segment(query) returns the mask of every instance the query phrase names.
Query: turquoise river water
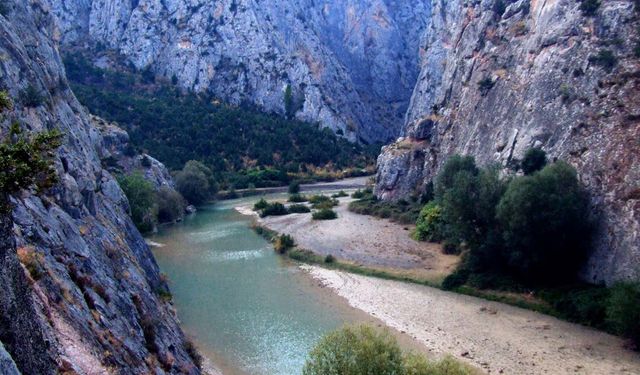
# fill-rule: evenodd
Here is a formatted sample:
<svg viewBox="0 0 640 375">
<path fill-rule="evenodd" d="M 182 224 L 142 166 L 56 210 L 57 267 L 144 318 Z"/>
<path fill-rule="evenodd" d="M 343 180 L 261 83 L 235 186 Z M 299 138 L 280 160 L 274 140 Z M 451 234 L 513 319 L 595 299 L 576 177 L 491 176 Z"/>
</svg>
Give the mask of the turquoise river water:
<svg viewBox="0 0 640 375">
<path fill-rule="evenodd" d="M 322 335 L 331 330 L 357 319 L 351 311 L 338 301 L 331 299 L 293 264 L 276 255 L 269 243 L 250 229 L 251 218 L 234 211 L 235 206 L 257 198 L 246 200 L 226 201 L 204 208 L 181 223 L 163 229 L 149 239 L 165 246 L 152 249 L 161 269 L 168 276 L 178 314 L 186 333 L 193 338 L 200 350 L 227 374 L 274 375 L 291 375 L 300 374 L 307 354 Z"/>
</svg>

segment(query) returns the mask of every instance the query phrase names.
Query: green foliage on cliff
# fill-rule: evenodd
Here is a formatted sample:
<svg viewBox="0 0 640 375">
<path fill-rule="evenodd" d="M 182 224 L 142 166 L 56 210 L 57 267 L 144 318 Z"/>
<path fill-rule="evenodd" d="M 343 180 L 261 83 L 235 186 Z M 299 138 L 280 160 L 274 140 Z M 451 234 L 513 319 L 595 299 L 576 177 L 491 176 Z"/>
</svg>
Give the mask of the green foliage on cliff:
<svg viewBox="0 0 640 375">
<path fill-rule="evenodd" d="M 321 339 L 309 355 L 303 371 L 303 375 L 325 375 L 329 374 L 354 375 L 469 375 L 477 372 L 449 356 L 439 361 L 430 361 L 420 355 L 403 353 L 395 338 L 385 331 L 379 332 L 368 326 L 363 325 L 354 327 L 348 326 L 330 333 Z"/>
<path fill-rule="evenodd" d="M 53 159 L 55 151 L 62 144 L 62 134 L 56 130 L 41 132 L 33 134 L 25 134 L 18 123 L 13 123 L 7 137 L 0 144 L 0 213 L 5 214 L 11 210 L 9 198 L 22 190 L 34 187 L 39 191 L 52 187 L 59 180 L 53 165 Z M 7 93 L 3 91 L 0 94 L 0 114 L 4 114 L 13 108 L 13 104 Z"/>
<path fill-rule="evenodd" d="M 200 161 L 210 168 L 223 189 L 231 188 L 266 187 L 287 185 L 291 179 L 291 174 L 310 176 L 353 168 L 361 169 L 374 164 L 380 146 L 364 146 L 353 144 L 316 125 L 288 119 L 274 114 L 267 114 L 249 106 L 233 106 L 224 104 L 205 94 L 183 93 L 169 83 L 147 83 L 139 74 L 121 73 L 98 69 L 79 56 L 67 56 L 64 60 L 73 91 L 79 99 L 91 112 L 108 120 L 117 122 L 129 132 L 133 144 L 139 149 L 145 150 L 173 170 L 180 170 L 188 160 Z M 295 103 L 295 92 L 291 99 Z"/>
<path fill-rule="evenodd" d="M 153 185 L 149 182 L 139 173 L 135 173 L 130 175 L 122 175 L 117 179 L 129 202 L 131 218 L 138 229 L 143 233 L 152 231 L 157 223 L 158 207 L 156 203 L 156 199 Z"/>
</svg>

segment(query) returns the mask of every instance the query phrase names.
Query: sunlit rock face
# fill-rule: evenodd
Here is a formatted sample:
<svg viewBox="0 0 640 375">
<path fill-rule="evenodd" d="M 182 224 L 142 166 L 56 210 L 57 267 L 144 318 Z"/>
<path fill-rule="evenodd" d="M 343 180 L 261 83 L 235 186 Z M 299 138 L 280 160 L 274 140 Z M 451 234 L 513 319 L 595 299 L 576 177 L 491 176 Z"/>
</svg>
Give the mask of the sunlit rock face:
<svg viewBox="0 0 640 375">
<path fill-rule="evenodd" d="M 503 14 L 497 14 L 495 0 L 472 1 L 438 0 L 433 2 L 432 17 L 425 33 L 421 70 L 410 104 L 402 138 L 385 149 L 379 158 L 376 194 L 382 199 L 397 199 L 420 191 L 434 176 L 449 156 L 455 153 L 473 155 L 481 164 L 498 163 L 505 165 L 518 159 L 532 146 L 542 147 L 551 157 L 568 161 L 579 170 L 580 178 L 591 194 L 595 214 L 600 218 L 595 241 L 595 250 L 584 272 L 585 280 L 610 283 L 620 279 L 640 279 L 640 74 L 640 61 L 635 51 L 639 38 L 639 13 L 632 1 L 604 1 L 594 16 L 585 16 L 579 9 L 580 3 L 572 0 L 534 1 L 524 0 L 508 2 Z M 610 67 L 600 56 L 610 51 L 616 59 Z"/>
<path fill-rule="evenodd" d="M 197 91 L 209 91 L 221 98 L 235 104 L 252 103 L 268 111 L 285 113 L 284 93 L 290 84 L 295 100 L 295 116 L 300 119 L 319 123 L 353 140 L 382 141 L 393 139 L 398 136 L 418 74 L 422 40 L 430 15 L 431 1 L 364 0 L 294 1 L 223 0 L 219 1 L 197 0 L 49 0 L 57 17 L 63 47 L 97 44 L 116 50 L 139 69 L 150 69 L 158 75 L 176 81 L 180 86 Z"/>
<path fill-rule="evenodd" d="M 160 296 L 168 296 L 168 288 L 149 249 L 128 215 L 128 201 L 114 178 L 103 164 L 103 157 L 118 151 L 118 142 L 128 139 L 123 131 L 103 132 L 78 102 L 69 88 L 54 39 L 59 37 L 49 6 L 38 0 L 9 2 L 4 16 L 0 16 L 0 85 L 14 100 L 13 109 L 2 115 L 0 134 L 4 139 L 12 122 L 17 120 L 26 132 L 60 129 L 65 140 L 53 159 L 60 182 L 52 189 L 37 195 L 25 192 L 13 201 L 15 206 L 13 217 L 0 216 L 0 336 L 4 349 L 0 349 L 0 373 L 15 373 L 16 367 L 22 374 L 95 373 L 116 373 L 135 374 L 164 373 L 199 374 L 185 347 L 185 339 L 171 305 Z M 39 100 L 24 101 L 22 94 L 29 85 L 39 93 Z M 159 181 L 163 172 L 162 167 L 151 165 Z"/>
</svg>

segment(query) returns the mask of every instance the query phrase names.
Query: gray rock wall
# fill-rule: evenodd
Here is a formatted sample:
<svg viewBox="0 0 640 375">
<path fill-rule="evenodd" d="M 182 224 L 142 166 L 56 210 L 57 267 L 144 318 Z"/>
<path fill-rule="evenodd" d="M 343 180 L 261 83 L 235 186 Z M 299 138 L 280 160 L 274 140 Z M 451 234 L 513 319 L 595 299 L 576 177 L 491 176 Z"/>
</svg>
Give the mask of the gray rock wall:
<svg viewBox="0 0 640 375">
<path fill-rule="evenodd" d="M 26 192 L 14 202 L 13 226 L 6 229 L 0 248 L 4 267 L 0 267 L 1 340 L 23 374 L 52 374 L 61 372 L 142 374 L 157 373 L 199 374 L 185 348 L 185 339 L 171 305 L 158 296 L 167 293 L 167 286 L 149 249 L 127 215 L 127 200 L 114 178 L 102 165 L 100 157 L 108 153 L 105 138 L 69 90 L 64 71 L 54 40 L 58 37 L 49 7 L 38 0 L 9 1 L 9 12 L 0 19 L 0 84 L 15 100 L 14 110 L 0 121 L 0 136 L 6 136 L 11 121 L 18 120 L 28 132 L 55 128 L 64 132 L 64 144 L 57 153 L 54 163 L 61 182 L 54 188 L 39 197 Z M 27 105 L 20 95 L 31 84 L 43 97 L 40 105 Z"/>
<path fill-rule="evenodd" d="M 170 79 L 175 76 L 182 87 L 199 91 L 209 91 L 221 98 L 235 104 L 250 102 L 269 111 L 284 113 L 284 91 L 289 84 L 300 105 L 295 117 L 306 121 L 317 122 L 354 140 L 379 141 L 394 139 L 399 134 L 419 70 L 420 39 L 430 17 L 430 1 L 386 0 L 335 0 L 319 2 L 312 0 L 289 1 L 229 0 L 214 1 L 198 0 L 49 0 L 58 19 L 59 33 L 66 48 L 98 43 L 122 54 L 139 69 L 149 68 L 160 76 Z"/>
<path fill-rule="evenodd" d="M 640 73 L 639 58 L 633 53 L 639 39 L 639 14 L 632 1 L 604 1 L 594 18 L 584 16 L 575 0 L 519 0 L 509 5 L 503 15 L 496 15 L 494 0 L 471 1 L 439 0 L 433 2 L 433 16 L 426 32 L 422 68 L 407 114 L 404 138 L 386 148 L 379 158 L 376 194 L 383 199 L 396 199 L 413 193 L 433 177 L 449 156 L 455 153 L 473 155 L 482 164 L 497 162 L 504 165 L 520 157 L 532 146 L 542 147 L 551 157 L 566 160 L 576 167 L 582 181 L 591 193 L 595 213 L 600 217 L 595 249 L 584 274 L 586 280 L 610 282 L 621 279 L 640 279 Z M 618 61 L 612 69 L 607 69 L 592 58 L 605 50 L 611 51 Z M 489 78 L 493 86 L 484 92 L 478 83 Z"/>
</svg>

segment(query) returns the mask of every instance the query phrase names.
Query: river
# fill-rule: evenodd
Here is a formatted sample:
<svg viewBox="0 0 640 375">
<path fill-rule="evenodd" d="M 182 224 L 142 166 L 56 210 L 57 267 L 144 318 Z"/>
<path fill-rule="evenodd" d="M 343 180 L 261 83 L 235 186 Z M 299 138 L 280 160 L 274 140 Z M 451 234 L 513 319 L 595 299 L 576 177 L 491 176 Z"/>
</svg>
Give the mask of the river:
<svg viewBox="0 0 640 375">
<path fill-rule="evenodd" d="M 307 354 L 322 335 L 344 324 L 362 320 L 355 312 L 330 293 L 318 287 L 292 263 L 276 255 L 269 243 L 259 236 L 250 228 L 251 218 L 234 211 L 234 206 L 259 199 L 255 197 L 221 202 L 201 209 L 181 223 L 163 228 L 149 240 L 164 245 L 153 250 L 161 270 L 168 276 L 176 307 L 184 330 L 196 343 L 202 353 L 211 359 L 225 374 L 280 375 L 300 374 Z"/>
</svg>

